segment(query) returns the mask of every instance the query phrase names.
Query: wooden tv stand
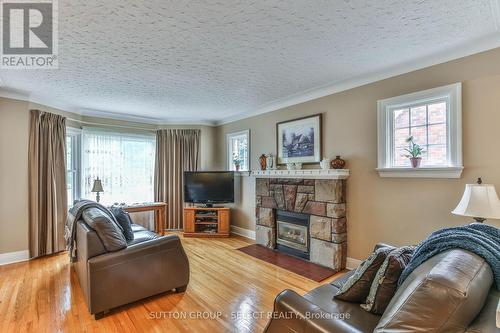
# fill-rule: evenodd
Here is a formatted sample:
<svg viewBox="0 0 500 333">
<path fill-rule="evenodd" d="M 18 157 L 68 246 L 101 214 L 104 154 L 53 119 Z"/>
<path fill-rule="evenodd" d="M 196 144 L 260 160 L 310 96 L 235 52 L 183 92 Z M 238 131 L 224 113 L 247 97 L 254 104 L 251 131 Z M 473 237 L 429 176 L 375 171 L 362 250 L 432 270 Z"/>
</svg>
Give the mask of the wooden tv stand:
<svg viewBox="0 0 500 333">
<path fill-rule="evenodd" d="M 216 207 L 210 208 L 186 207 L 184 210 L 184 237 L 229 237 L 230 231 L 230 208 L 224 208 Z"/>
</svg>

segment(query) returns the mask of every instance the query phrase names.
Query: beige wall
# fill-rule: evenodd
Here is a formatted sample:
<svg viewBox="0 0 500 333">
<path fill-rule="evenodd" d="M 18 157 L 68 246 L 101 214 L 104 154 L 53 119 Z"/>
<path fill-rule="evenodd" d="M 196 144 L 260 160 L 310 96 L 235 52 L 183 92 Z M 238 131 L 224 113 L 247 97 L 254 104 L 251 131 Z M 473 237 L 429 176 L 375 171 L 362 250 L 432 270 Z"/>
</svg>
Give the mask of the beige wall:
<svg viewBox="0 0 500 333">
<path fill-rule="evenodd" d="M 27 111 L 27 102 L 5 99 L 0 99 L 0 253 L 20 251 L 28 249 L 28 142 L 29 120 Z"/>
<path fill-rule="evenodd" d="M 450 213 L 460 198 L 465 184 L 480 176 L 487 182 L 495 184 L 500 192 L 500 90 L 500 49 L 491 51 L 381 81 L 255 117 L 227 124 L 218 128 L 217 146 L 225 148 L 225 136 L 228 132 L 251 129 L 251 169 L 258 169 L 258 156 L 262 153 L 276 152 L 275 141 L 275 126 L 276 122 L 318 113 L 323 113 L 323 132 L 324 156 L 342 155 L 347 161 L 347 167 L 352 171 L 348 183 L 348 256 L 357 259 L 366 258 L 375 243 L 381 241 L 399 245 L 417 243 L 432 231 L 442 227 L 461 225 L 470 219 L 454 216 Z M 380 178 L 375 170 L 377 166 L 377 141 L 376 104 L 377 100 L 449 84 L 463 82 L 463 153 L 465 169 L 461 179 L 398 179 Z M 233 225 L 253 230 L 255 225 L 253 205 L 247 203 L 254 200 L 252 191 L 245 191 L 240 201 L 248 204 L 237 205 Z M 224 168 L 226 152 L 221 151 L 218 157 L 218 167 Z"/>
<path fill-rule="evenodd" d="M 206 170 L 211 170 L 216 166 L 216 161 L 213 157 L 214 151 L 215 128 L 208 126 L 177 125 L 167 126 L 161 126 L 92 117 L 81 116 L 46 106 L 29 102 L 4 98 L 0 98 L 0 254 L 19 251 L 28 250 L 28 151 L 29 129 L 29 109 L 37 109 L 62 115 L 77 121 L 67 121 L 68 126 L 81 127 L 84 122 L 100 124 L 105 127 L 121 128 L 126 131 L 133 130 L 134 126 L 140 130 L 155 130 L 159 128 L 197 128 L 201 130 L 201 169 Z M 136 216 L 139 222 L 147 224 L 148 214 L 141 216 Z"/>
</svg>

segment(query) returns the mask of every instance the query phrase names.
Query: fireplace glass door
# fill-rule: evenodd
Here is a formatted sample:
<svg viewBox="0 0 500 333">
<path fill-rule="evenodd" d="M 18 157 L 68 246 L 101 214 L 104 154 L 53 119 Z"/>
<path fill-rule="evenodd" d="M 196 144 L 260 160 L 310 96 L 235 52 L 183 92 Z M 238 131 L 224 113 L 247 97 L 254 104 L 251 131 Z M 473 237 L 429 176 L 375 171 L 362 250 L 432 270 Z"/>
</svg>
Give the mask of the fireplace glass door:
<svg viewBox="0 0 500 333">
<path fill-rule="evenodd" d="M 303 252 L 308 252 L 308 228 L 307 226 L 290 223 L 277 220 L 277 243 L 283 245 L 290 247 Z"/>
</svg>

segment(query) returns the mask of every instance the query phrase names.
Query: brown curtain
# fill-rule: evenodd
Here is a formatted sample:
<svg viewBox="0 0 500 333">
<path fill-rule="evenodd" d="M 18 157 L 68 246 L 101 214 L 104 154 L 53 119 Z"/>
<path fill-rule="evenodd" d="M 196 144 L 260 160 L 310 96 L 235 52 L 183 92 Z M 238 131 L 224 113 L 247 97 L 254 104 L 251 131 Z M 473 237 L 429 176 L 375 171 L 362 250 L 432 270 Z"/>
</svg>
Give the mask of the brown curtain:
<svg viewBox="0 0 500 333">
<path fill-rule="evenodd" d="M 64 229 L 67 213 L 67 201 L 65 155 L 66 130 L 64 117 L 57 115 L 36 110 L 31 110 L 30 120 L 29 161 L 29 237 L 30 257 L 37 257 L 65 250 Z"/>
<path fill-rule="evenodd" d="M 183 229 L 183 171 L 195 171 L 199 169 L 200 151 L 200 130 L 190 129 L 165 129 L 157 131 L 156 140 L 155 179 L 154 183 L 155 189 L 155 201 L 165 202 L 168 204 L 167 225 L 167 229 Z"/>
</svg>

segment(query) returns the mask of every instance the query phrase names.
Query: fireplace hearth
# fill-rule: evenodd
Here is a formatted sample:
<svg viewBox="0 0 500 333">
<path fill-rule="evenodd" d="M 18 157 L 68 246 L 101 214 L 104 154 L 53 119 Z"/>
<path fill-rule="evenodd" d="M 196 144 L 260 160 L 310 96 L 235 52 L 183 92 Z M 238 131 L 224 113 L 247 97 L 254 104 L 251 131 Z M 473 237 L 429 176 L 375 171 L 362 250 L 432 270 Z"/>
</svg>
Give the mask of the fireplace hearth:
<svg viewBox="0 0 500 333">
<path fill-rule="evenodd" d="M 256 178 L 256 243 L 274 250 L 278 250 L 326 267 L 339 271 L 345 268 L 347 255 L 346 183 L 345 179 L 270 178 L 269 178 Z"/>
<path fill-rule="evenodd" d="M 278 210 L 276 214 L 276 223 L 277 227 L 276 236 L 276 248 L 278 251 L 309 260 L 309 215 L 283 211 Z"/>
</svg>

